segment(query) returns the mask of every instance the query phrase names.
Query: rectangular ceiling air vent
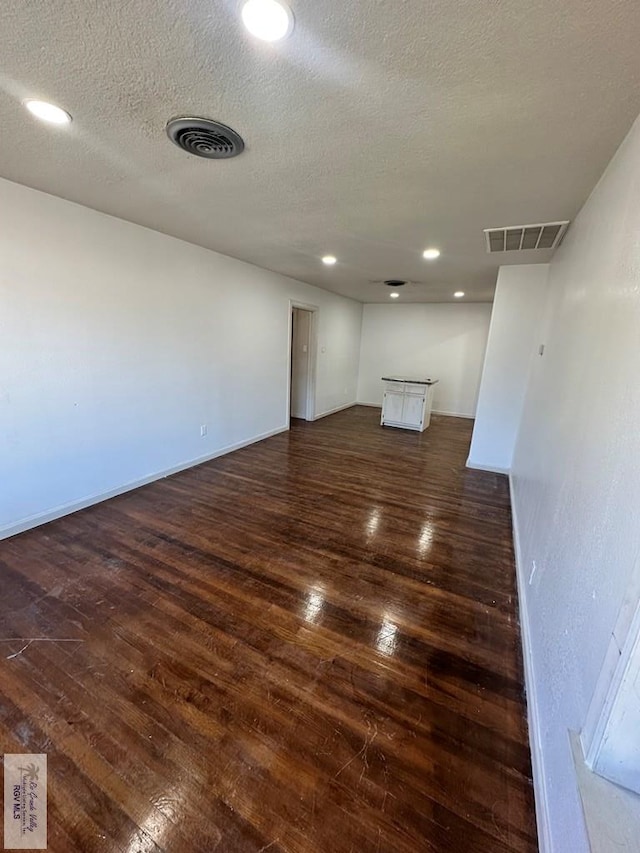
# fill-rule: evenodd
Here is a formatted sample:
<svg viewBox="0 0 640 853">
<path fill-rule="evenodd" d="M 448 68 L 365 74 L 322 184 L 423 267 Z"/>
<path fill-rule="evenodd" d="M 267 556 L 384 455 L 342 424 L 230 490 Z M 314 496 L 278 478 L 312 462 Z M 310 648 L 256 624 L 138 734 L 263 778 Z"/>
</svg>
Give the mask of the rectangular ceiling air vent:
<svg viewBox="0 0 640 853">
<path fill-rule="evenodd" d="M 518 251 L 537 249 L 555 249 L 560 244 L 569 224 L 569 220 L 548 223 L 520 226 L 513 226 L 489 229 L 484 229 L 487 253 Z"/>
</svg>

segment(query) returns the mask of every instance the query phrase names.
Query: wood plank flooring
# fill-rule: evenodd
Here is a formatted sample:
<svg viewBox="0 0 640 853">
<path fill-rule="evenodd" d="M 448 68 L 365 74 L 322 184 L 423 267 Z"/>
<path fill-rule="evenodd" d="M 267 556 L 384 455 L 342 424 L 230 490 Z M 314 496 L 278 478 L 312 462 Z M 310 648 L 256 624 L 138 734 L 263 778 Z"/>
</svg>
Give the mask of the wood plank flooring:
<svg viewBox="0 0 640 853">
<path fill-rule="evenodd" d="M 472 421 L 435 416 L 424 435 L 378 427 L 379 411 L 357 407 L 311 424 L 295 421 L 291 431 L 0 543 L 0 740 L 3 752 L 46 752 L 49 766 L 49 850 L 53 853 L 193 853 L 509 853 L 536 850 L 507 483 L 506 477 L 464 469 Z"/>
</svg>

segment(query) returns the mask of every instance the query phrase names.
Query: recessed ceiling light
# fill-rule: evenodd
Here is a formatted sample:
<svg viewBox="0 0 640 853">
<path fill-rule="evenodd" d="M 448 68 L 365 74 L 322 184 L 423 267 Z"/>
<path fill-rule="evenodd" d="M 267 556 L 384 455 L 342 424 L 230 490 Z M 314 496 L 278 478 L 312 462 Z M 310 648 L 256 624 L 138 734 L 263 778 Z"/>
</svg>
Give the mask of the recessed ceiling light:
<svg viewBox="0 0 640 853">
<path fill-rule="evenodd" d="M 242 7 L 241 15 L 244 25 L 251 34 L 260 39 L 271 42 L 279 41 L 289 35 L 293 29 L 294 23 L 293 14 L 287 5 L 277 0 L 246 0 Z"/>
<path fill-rule="evenodd" d="M 390 298 L 395 299 L 399 298 L 400 294 L 396 292 L 394 292 L 389 294 Z"/>
<path fill-rule="evenodd" d="M 70 123 L 72 119 L 71 115 L 61 108 L 52 104 L 38 100 L 26 100 L 24 104 L 29 111 L 35 116 L 41 120 L 51 123 L 61 125 Z"/>
<path fill-rule="evenodd" d="M 457 298 L 461 298 L 465 296 L 465 293 L 461 291 L 458 291 L 454 293 L 454 297 Z"/>
<path fill-rule="evenodd" d="M 440 251 L 435 248 L 428 248 L 423 253 L 423 257 L 428 260 L 434 260 L 440 256 Z"/>
<path fill-rule="evenodd" d="M 327 255 L 322 258 L 322 262 L 326 265 L 331 266 L 336 264 L 337 260 L 336 256 L 331 255 Z"/>
</svg>

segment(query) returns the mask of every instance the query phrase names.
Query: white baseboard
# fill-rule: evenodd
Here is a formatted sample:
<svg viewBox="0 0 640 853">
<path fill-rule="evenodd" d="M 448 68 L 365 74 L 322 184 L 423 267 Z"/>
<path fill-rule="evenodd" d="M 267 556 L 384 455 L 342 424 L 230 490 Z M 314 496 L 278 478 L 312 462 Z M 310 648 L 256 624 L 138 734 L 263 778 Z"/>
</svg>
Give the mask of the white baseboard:
<svg viewBox="0 0 640 853">
<path fill-rule="evenodd" d="M 354 402 L 350 402 L 333 408 L 316 415 L 313 420 L 315 421 L 328 416 L 347 409 L 355 406 L 360 405 Z"/>
<path fill-rule="evenodd" d="M 466 462 L 466 467 L 471 469 L 485 471 L 489 472 L 502 474 L 509 475 L 511 469 L 494 466 L 487 466 L 479 464 L 474 463 L 468 458 Z"/>
<path fill-rule="evenodd" d="M 288 430 L 288 424 L 244 441 L 229 445 L 205 455 L 183 462 L 164 470 L 149 475 L 137 480 L 128 482 L 109 491 L 94 494 L 53 508 L 42 513 L 35 514 L 0 528 L 0 540 L 10 537 L 51 521 L 130 491 L 150 483 L 232 452 Z"/>
<path fill-rule="evenodd" d="M 476 416 L 470 414 L 454 412 L 442 410 L 432 409 L 431 413 L 435 415 L 464 418 L 473 420 Z M 355 405 L 375 408 L 380 409 L 382 408 L 381 403 L 375 403 L 358 401 Z"/>
<path fill-rule="evenodd" d="M 472 420 L 475 419 L 475 414 L 471 414 L 456 412 L 442 410 L 432 409 L 432 414 L 437 415 L 452 417 L 470 419 Z"/>
<path fill-rule="evenodd" d="M 541 853 L 552 853 L 552 845 L 550 829 L 548 792 L 546 782 L 541 740 L 541 730 L 539 712 L 539 702 L 534 668 L 529 617 L 525 593 L 527 586 L 527 576 L 522 557 L 519 535 L 519 527 L 512 478 L 509 474 L 509 482 L 511 502 L 513 536 L 518 596 L 519 612 L 523 655 L 528 725 L 539 849 Z"/>
</svg>

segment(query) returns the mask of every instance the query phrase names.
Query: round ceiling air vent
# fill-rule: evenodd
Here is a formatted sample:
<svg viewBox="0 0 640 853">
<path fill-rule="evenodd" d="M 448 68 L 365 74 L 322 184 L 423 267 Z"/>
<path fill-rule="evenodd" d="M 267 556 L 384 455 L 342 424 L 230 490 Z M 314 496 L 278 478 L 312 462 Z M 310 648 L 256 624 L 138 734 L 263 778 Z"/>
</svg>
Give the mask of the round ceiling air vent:
<svg viewBox="0 0 640 853">
<path fill-rule="evenodd" d="M 168 122 L 166 129 L 168 135 L 172 142 L 190 154 L 207 159 L 227 159 L 241 154 L 244 149 L 244 142 L 238 133 L 224 124 L 203 118 L 184 117 L 174 119 Z"/>
<path fill-rule="evenodd" d="M 403 286 L 407 283 L 405 280 L 389 279 L 391 280 L 384 280 L 384 284 L 390 287 L 394 287 L 395 288 Z"/>
</svg>

